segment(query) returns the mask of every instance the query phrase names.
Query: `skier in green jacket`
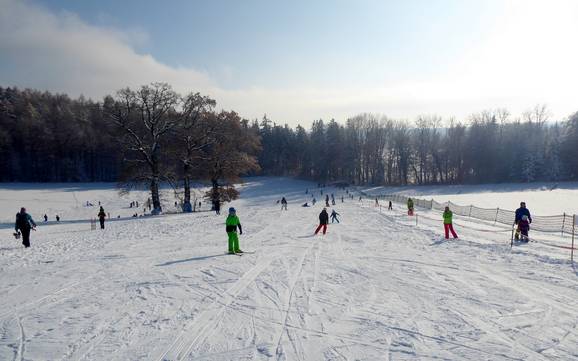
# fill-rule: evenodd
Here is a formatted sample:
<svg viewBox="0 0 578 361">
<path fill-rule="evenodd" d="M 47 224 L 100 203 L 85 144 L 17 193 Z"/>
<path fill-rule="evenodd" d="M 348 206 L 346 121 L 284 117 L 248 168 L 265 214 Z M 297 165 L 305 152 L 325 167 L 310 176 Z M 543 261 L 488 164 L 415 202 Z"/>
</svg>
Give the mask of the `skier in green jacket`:
<svg viewBox="0 0 578 361">
<path fill-rule="evenodd" d="M 454 231 L 452 222 L 453 214 L 451 210 L 450 210 L 448 206 L 446 206 L 443 214 L 444 224 L 445 238 L 448 239 L 449 237 L 449 231 L 451 231 L 453 238 L 458 238 L 458 237 L 455 231 Z"/>
<path fill-rule="evenodd" d="M 228 235 L 228 248 L 229 254 L 242 253 L 244 252 L 239 249 L 239 242 L 237 232 L 237 226 L 239 229 L 239 234 L 242 234 L 242 227 L 239 220 L 238 215 L 237 217 L 235 208 L 231 207 L 229 210 L 229 214 L 226 220 L 226 231 Z"/>
<path fill-rule="evenodd" d="M 414 212 L 414 203 L 412 199 L 410 198 L 409 197 L 407 201 L 408 215 L 412 216 Z"/>
</svg>

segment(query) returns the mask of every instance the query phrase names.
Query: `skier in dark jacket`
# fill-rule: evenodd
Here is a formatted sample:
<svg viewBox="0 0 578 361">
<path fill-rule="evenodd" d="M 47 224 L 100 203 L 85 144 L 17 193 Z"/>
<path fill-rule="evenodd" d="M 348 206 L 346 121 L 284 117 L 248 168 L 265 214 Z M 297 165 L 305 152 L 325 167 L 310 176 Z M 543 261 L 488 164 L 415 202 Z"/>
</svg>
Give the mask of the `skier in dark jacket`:
<svg viewBox="0 0 578 361">
<path fill-rule="evenodd" d="M 281 206 L 282 204 L 281 210 L 287 210 L 287 200 L 284 198 L 286 197 L 282 197 L 281 202 Z"/>
<path fill-rule="evenodd" d="M 213 203 L 214 209 L 217 215 L 220 215 L 220 200 L 218 199 L 214 200 Z"/>
<path fill-rule="evenodd" d="M 327 193 L 325 201 L 326 203 L 326 207 L 327 207 L 331 206 L 329 204 L 329 196 Z"/>
<path fill-rule="evenodd" d="M 326 210 L 326 208 L 324 208 L 319 215 L 319 225 L 316 230 L 315 232 L 315 236 L 323 227 L 323 234 L 326 234 L 327 226 L 329 220 L 329 216 Z"/>
<path fill-rule="evenodd" d="M 527 216 L 528 220 L 527 220 L 529 225 L 532 221 L 531 217 L 530 212 L 526 207 L 525 201 L 520 203 L 520 208 L 518 208 L 515 212 L 515 217 L 514 226 L 518 226 L 515 233 L 515 240 L 519 239 L 520 234 L 521 230 L 520 229 L 519 224 L 523 217 L 523 216 Z"/>
<path fill-rule="evenodd" d="M 17 233 L 21 232 L 23 240 L 22 243 L 26 248 L 30 247 L 30 233 L 31 229 L 35 230 L 36 224 L 30 215 L 26 212 L 26 208 L 22 207 L 19 213 L 16 214 L 15 230 Z"/>
<path fill-rule="evenodd" d="M 99 211 L 98 216 L 100 224 L 100 228 L 102 229 L 106 228 L 104 226 L 106 215 L 106 214 L 102 206 L 101 206 Z"/>
<path fill-rule="evenodd" d="M 340 223 L 338 218 L 336 217 L 340 214 L 338 213 L 333 209 L 331 215 L 331 223 L 334 223 L 335 220 L 337 223 Z"/>
</svg>

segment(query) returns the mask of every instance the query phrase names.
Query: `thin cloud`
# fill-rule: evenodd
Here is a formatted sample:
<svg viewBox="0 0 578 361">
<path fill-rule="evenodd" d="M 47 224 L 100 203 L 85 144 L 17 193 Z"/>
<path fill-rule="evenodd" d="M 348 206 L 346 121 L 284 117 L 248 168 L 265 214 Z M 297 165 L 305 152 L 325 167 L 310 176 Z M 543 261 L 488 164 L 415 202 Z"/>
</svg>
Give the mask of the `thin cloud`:
<svg viewBox="0 0 578 361">
<path fill-rule="evenodd" d="M 162 63 L 149 54 L 142 54 L 134 50 L 149 39 L 145 31 L 90 25 L 71 12 L 55 13 L 27 1 L 0 0 L 0 85 L 28 87 L 68 93 L 74 97 L 82 94 L 97 99 L 125 86 L 135 87 L 155 81 L 169 82 L 179 92 L 199 91 L 215 98 L 221 108 L 236 110 L 246 118 L 259 118 L 265 113 L 278 122 L 309 124 L 314 119 L 344 118 L 362 112 L 375 112 L 398 118 L 407 118 L 426 113 L 461 117 L 486 108 L 505 107 L 518 114 L 537 103 L 547 103 L 558 119 L 578 109 L 578 98 L 572 88 L 578 81 L 578 72 L 575 65 L 578 60 L 578 49 L 572 45 L 578 36 L 578 25 L 574 20 L 578 12 L 577 3 L 570 1 L 535 2 L 510 1 L 489 25 L 485 41 L 468 47 L 446 73 L 418 81 L 404 81 L 364 87 L 297 87 L 286 89 L 263 87 L 253 83 L 236 90 L 224 89 L 207 73 L 188 67 L 172 67 Z M 372 67 L 363 70 L 371 75 Z"/>
</svg>

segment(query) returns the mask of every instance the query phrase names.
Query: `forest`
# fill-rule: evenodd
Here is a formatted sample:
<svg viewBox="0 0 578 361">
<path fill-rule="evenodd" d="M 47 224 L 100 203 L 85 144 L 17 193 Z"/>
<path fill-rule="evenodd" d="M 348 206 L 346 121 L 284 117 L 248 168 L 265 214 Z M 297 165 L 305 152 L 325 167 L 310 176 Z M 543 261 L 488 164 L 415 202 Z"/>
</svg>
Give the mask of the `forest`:
<svg viewBox="0 0 578 361">
<path fill-rule="evenodd" d="M 179 95 L 168 84 L 154 83 L 134 90 L 122 89 L 99 101 L 28 89 L 0 88 L 0 182 L 87 182 L 112 181 L 126 184 L 170 182 L 186 188 L 193 182 L 206 182 L 218 187 L 243 175 L 295 176 L 320 182 L 338 181 L 353 184 L 387 185 L 554 181 L 578 180 L 578 112 L 565 119 L 551 119 L 546 105 L 538 105 L 515 118 L 504 108 L 473 113 L 466 119 L 444 119 L 435 115 L 423 115 L 414 120 L 391 119 L 384 115 L 364 113 L 352 117 L 341 123 L 334 120 L 314 120 L 309 130 L 299 125 L 295 128 L 267 118 L 248 120 L 231 111 L 215 111 L 216 101 L 198 93 Z"/>
</svg>

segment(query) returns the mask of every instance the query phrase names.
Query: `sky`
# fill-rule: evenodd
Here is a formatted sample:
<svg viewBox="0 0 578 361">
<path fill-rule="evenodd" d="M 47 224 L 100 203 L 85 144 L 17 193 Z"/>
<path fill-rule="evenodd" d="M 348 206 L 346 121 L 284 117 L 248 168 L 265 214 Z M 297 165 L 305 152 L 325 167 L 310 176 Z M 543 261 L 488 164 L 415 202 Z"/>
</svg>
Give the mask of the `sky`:
<svg viewBox="0 0 578 361">
<path fill-rule="evenodd" d="M 88 97 L 97 100 L 127 86 L 135 88 L 153 82 L 169 82 L 178 93 L 200 92 L 215 99 L 219 109 L 234 110 L 247 119 L 260 119 L 265 114 L 276 123 L 308 126 L 315 119 L 335 119 L 340 122 L 359 113 L 371 112 L 410 121 L 421 115 L 435 115 L 462 120 L 485 109 L 507 108 L 515 117 L 536 104 L 546 104 L 554 120 L 561 120 L 578 110 L 578 45 L 578 1 L 484 0 L 328 1 L 275 1 L 257 0 L 235 1 L 144 1 L 0 0 L 0 86 L 18 86 Z"/>
</svg>

